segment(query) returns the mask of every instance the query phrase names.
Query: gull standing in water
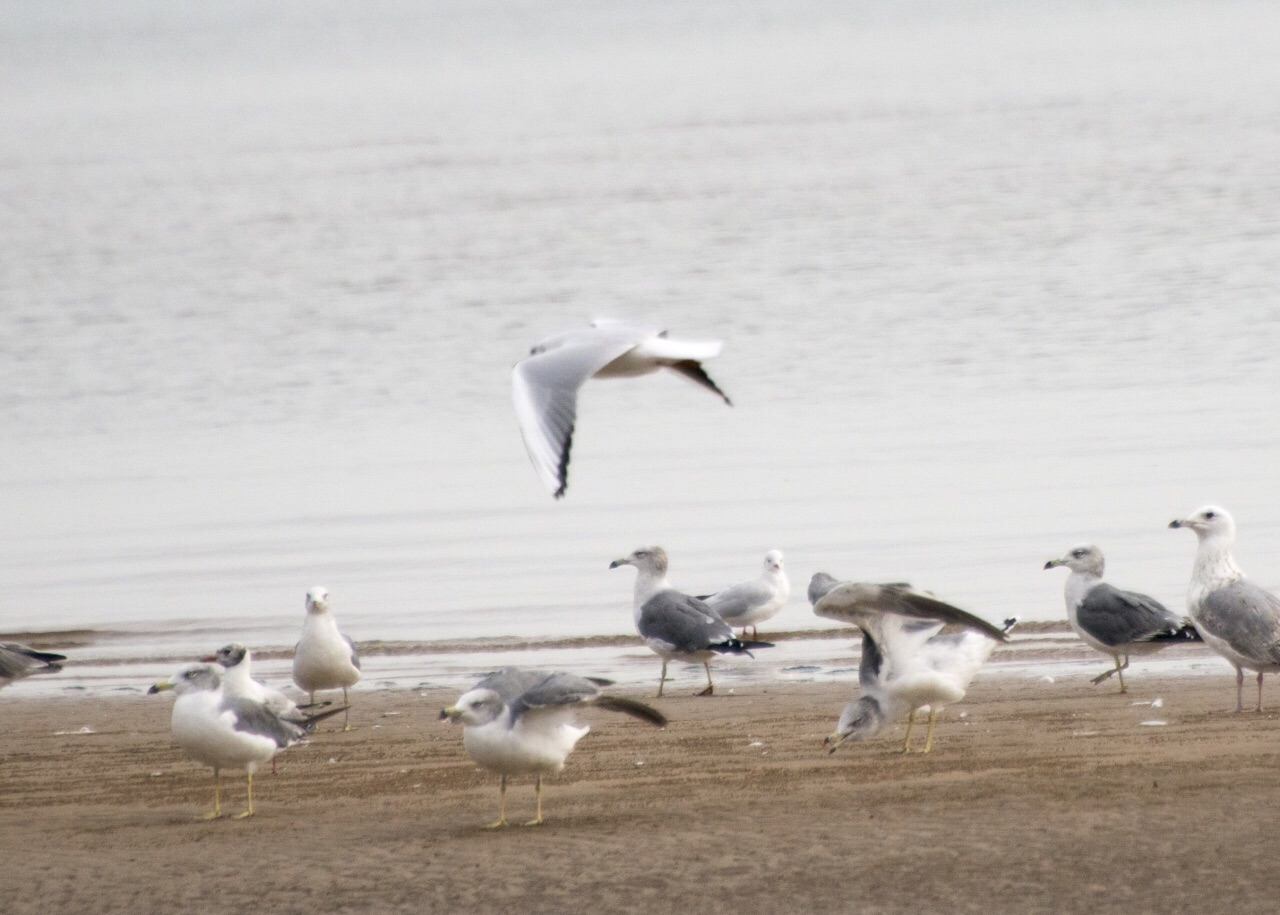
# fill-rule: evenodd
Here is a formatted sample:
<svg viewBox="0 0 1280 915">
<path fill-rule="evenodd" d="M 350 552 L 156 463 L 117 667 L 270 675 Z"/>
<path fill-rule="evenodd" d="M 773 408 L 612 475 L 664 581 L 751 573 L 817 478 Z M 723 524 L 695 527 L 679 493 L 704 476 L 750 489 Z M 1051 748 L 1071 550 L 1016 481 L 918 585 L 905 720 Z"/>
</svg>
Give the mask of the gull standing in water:
<svg viewBox="0 0 1280 915">
<path fill-rule="evenodd" d="M 547 674 L 508 668 L 487 677 L 441 713 L 441 718 L 463 723 L 463 746 L 477 764 L 500 775 L 500 816 L 489 828 L 506 826 L 505 799 L 508 776 L 535 774 L 536 817 L 524 825 L 542 825 L 542 776 L 560 772 L 577 742 L 591 730 L 588 726 L 576 727 L 574 711 L 587 705 L 627 714 L 661 728 L 668 722 L 660 712 L 642 703 L 601 693 L 600 688 L 611 681 L 583 678 L 562 672 Z"/>
<path fill-rule="evenodd" d="M 355 644 L 338 630 L 336 621 L 329 607 L 329 596 L 326 589 L 316 586 L 306 594 L 306 616 L 301 637 L 295 648 L 292 671 L 293 681 L 298 687 L 309 695 L 309 703 L 315 704 L 315 691 L 341 688 L 343 692 L 344 718 L 343 731 L 349 730 L 349 708 L 348 689 L 359 681 L 361 675 L 360 662 Z"/>
<path fill-rule="evenodd" d="M 214 809 L 202 818 L 213 819 L 221 816 L 220 777 L 222 768 L 243 769 L 247 772 L 247 807 L 237 818 L 253 816 L 253 774 L 259 766 L 271 760 L 278 751 L 302 739 L 309 728 L 282 719 L 260 703 L 244 697 L 227 695 L 223 690 L 221 666 L 198 662 L 181 667 L 170 679 L 154 684 L 148 692 L 152 694 L 171 689 L 177 692 L 172 715 L 172 735 L 187 756 L 214 769 Z"/>
<path fill-rule="evenodd" d="M 516 364 L 512 372 L 513 402 L 527 452 L 540 478 L 557 500 L 566 494 L 570 453 L 576 418 L 576 403 L 579 389 L 589 378 L 634 377 L 667 368 L 709 390 L 731 406 L 731 401 L 702 369 L 702 361 L 719 355 L 722 342 L 672 340 L 663 329 L 615 320 L 597 320 L 589 327 L 547 338 L 531 348 L 529 355 Z"/>
<path fill-rule="evenodd" d="M 751 629 L 752 638 L 758 637 L 757 624 L 772 618 L 786 603 L 790 595 L 790 584 L 783 566 L 783 553 L 778 550 L 770 550 L 764 557 L 762 574 L 757 578 L 732 585 L 714 594 L 700 597 L 732 627 L 742 628 L 745 639 L 747 627 Z"/>
<path fill-rule="evenodd" d="M 1065 566 L 1071 570 L 1065 585 L 1065 598 L 1068 620 L 1072 628 L 1087 645 L 1113 658 L 1115 666 L 1090 680 L 1096 685 L 1114 675 L 1118 676 L 1121 694 L 1127 692 L 1122 671 L 1128 668 L 1130 654 L 1153 652 L 1174 642 L 1201 641 L 1193 626 L 1153 598 L 1140 593 L 1120 590 L 1102 581 L 1105 565 L 1103 553 L 1096 545 L 1084 544 L 1075 547 L 1062 557 L 1045 562 L 1044 570 Z"/>
<path fill-rule="evenodd" d="M 1245 668 L 1257 672 L 1257 712 L 1263 709 L 1263 673 L 1280 671 L 1280 599 L 1249 580 L 1233 560 L 1232 549 L 1235 537 L 1235 522 L 1228 512 L 1216 506 L 1205 506 L 1187 518 L 1171 521 L 1169 528 L 1190 528 L 1198 536 L 1198 547 L 1188 594 L 1188 612 L 1203 641 L 1235 667 L 1237 674 L 1237 712 L 1243 712 L 1243 685 Z"/>
<path fill-rule="evenodd" d="M 25 645 L 14 642 L 0 642 L 0 688 L 18 679 L 37 674 L 59 672 L 62 668 L 59 662 L 67 659 L 63 655 L 35 650 Z"/>
<path fill-rule="evenodd" d="M 963 698 L 970 682 L 999 642 L 1004 642 L 1017 619 L 1008 619 L 1002 629 L 906 584 L 841 583 L 826 573 L 816 573 L 809 586 L 809 596 L 816 616 L 854 624 L 862 630 L 863 641 L 859 675 L 861 694 L 843 709 L 835 731 L 824 742 L 833 753 L 843 740 L 870 737 L 906 712 L 909 723 L 902 753 L 909 753 L 916 709 L 929 706 L 929 722 L 924 753 L 931 751 L 932 735 L 939 710 Z M 946 623 L 963 627 L 959 633 L 939 634 Z"/>
<path fill-rule="evenodd" d="M 751 654 L 751 649 L 773 647 L 772 643 L 740 640 L 734 637 L 731 627 L 703 601 L 672 589 L 666 578 L 669 559 L 661 546 L 636 548 L 629 556 L 611 561 L 610 569 L 629 564 L 637 569 L 633 611 L 636 627 L 648 647 L 662 658 L 662 668 L 657 696 L 662 697 L 669 660 L 675 659 L 703 663 L 707 677 L 707 687 L 698 695 L 712 695 L 714 689 L 708 661 L 717 653 Z"/>
</svg>

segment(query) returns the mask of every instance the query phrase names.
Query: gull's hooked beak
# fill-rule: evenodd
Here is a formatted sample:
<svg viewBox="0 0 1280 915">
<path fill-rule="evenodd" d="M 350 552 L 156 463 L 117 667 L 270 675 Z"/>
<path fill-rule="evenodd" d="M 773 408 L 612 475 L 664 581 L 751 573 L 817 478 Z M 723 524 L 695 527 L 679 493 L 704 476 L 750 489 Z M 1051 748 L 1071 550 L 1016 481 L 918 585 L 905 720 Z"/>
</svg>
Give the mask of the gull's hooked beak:
<svg viewBox="0 0 1280 915">
<path fill-rule="evenodd" d="M 1175 519 L 1169 523 L 1168 527 L 1172 529 L 1178 529 L 1184 527 L 1190 527 L 1190 525 L 1185 519 Z"/>
<path fill-rule="evenodd" d="M 614 569 L 626 565 L 633 565 L 632 561 L 627 557 L 616 559 L 611 562 L 608 569 Z"/>
<path fill-rule="evenodd" d="M 1046 570 L 1065 565 L 1064 559 L 1053 559 L 1046 562 L 1043 568 Z"/>
<path fill-rule="evenodd" d="M 441 710 L 439 717 L 439 720 L 448 720 L 455 721 L 460 718 L 461 712 L 455 705 Z"/>
<path fill-rule="evenodd" d="M 175 684 L 169 680 L 163 680 L 152 685 L 148 690 L 148 694 L 157 694 L 163 691 L 171 690 L 175 688 Z"/>
<path fill-rule="evenodd" d="M 203 657 L 199 660 L 203 663 L 217 663 L 217 656 L 209 656 Z"/>
<path fill-rule="evenodd" d="M 823 742 L 823 747 L 829 747 L 827 753 L 833 754 L 844 739 L 844 736 L 837 732 L 825 738 Z"/>
</svg>

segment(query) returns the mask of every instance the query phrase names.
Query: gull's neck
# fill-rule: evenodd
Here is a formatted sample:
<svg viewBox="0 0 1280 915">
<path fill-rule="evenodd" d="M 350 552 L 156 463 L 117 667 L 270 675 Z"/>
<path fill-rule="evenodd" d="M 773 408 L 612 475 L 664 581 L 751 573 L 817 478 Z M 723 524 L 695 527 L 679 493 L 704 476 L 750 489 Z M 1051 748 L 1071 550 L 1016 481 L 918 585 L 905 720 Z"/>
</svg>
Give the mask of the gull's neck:
<svg viewBox="0 0 1280 915">
<path fill-rule="evenodd" d="M 1245 575 L 1235 562 L 1232 555 L 1233 539 L 1220 533 L 1202 538 L 1198 545 L 1188 597 L 1189 607 L 1194 611 L 1209 593 L 1243 579 Z"/>
<path fill-rule="evenodd" d="M 251 682 L 250 667 L 250 659 L 248 653 L 239 664 L 224 670 L 223 681 L 224 688 L 230 692 L 236 692 L 244 689 Z"/>
<path fill-rule="evenodd" d="M 1071 570 L 1065 584 L 1065 599 L 1069 616 L 1074 616 L 1081 603 L 1092 589 L 1102 582 L 1102 576 L 1092 572 Z"/>
<path fill-rule="evenodd" d="M 648 569 L 637 567 L 637 575 L 634 588 L 634 605 L 633 610 L 637 620 L 642 606 L 657 593 L 663 590 L 670 589 L 665 573 L 659 573 Z"/>
</svg>

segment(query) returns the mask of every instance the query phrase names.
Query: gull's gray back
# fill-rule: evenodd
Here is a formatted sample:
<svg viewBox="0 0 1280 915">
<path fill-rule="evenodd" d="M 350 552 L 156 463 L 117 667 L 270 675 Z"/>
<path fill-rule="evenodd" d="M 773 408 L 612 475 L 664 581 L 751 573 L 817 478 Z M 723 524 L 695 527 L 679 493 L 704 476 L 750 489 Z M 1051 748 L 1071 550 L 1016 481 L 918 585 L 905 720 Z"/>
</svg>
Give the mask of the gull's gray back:
<svg viewBox="0 0 1280 915">
<path fill-rule="evenodd" d="M 1116 646 L 1145 641 L 1160 633 L 1179 628 L 1184 623 L 1179 617 L 1155 599 L 1139 593 L 1120 590 L 1106 583 L 1101 583 L 1089 590 L 1077 609 L 1077 621 L 1084 630 L 1105 645 Z"/>
<path fill-rule="evenodd" d="M 1280 664 L 1280 599 L 1245 578 L 1208 594 L 1197 608 L 1195 614 L 1195 625 L 1202 631 L 1224 641 L 1239 655 L 1267 664 Z"/>
<path fill-rule="evenodd" d="M 258 702 L 240 696 L 225 696 L 221 708 L 234 713 L 236 720 L 234 726 L 235 730 L 269 738 L 275 741 L 279 747 L 285 747 L 304 736 L 305 731 L 302 727 L 282 719 Z"/>
<path fill-rule="evenodd" d="M 637 627 L 643 638 L 659 640 L 673 646 L 677 651 L 688 652 L 704 651 L 712 644 L 718 644 L 732 637 L 732 630 L 718 614 L 704 602 L 669 588 L 657 593 L 642 605 Z"/>
</svg>

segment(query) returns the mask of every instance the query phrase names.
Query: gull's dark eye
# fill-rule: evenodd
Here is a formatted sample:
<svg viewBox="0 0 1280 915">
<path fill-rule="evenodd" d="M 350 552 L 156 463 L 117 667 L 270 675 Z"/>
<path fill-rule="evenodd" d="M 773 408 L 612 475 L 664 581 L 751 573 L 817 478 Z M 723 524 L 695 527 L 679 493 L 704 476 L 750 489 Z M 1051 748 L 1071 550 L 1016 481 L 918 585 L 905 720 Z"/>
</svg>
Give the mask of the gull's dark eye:
<svg viewBox="0 0 1280 915">
<path fill-rule="evenodd" d="M 1072 552 L 1072 556 L 1075 558 L 1080 558 L 1084 556 L 1084 551 L 1080 549 L 1077 549 Z"/>
<path fill-rule="evenodd" d="M 1206 512 L 1204 516 L 1206 520 L 1212 520 L 1215 516 L 1215 512 L 1209 511 L 1211 512 Z"/>
</svg>

